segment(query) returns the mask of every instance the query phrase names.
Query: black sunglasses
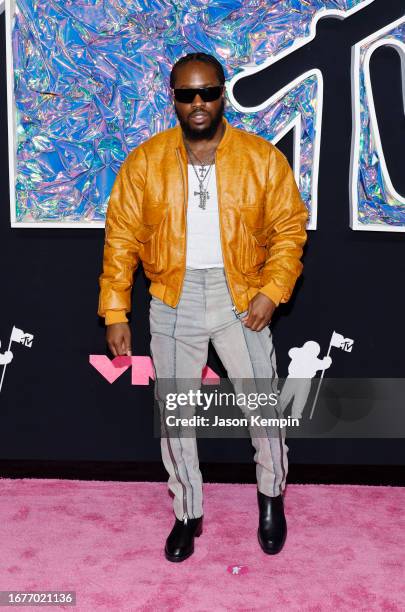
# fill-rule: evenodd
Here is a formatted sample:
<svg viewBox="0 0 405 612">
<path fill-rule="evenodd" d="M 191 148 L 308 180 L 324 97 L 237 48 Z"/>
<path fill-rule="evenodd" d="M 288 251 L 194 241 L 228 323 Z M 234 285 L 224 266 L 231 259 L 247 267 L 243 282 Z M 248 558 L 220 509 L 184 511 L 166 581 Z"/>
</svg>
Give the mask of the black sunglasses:
<svg viewBox="0 0 405 612">
<path fill-rule="evenodd" d="M 199 88 L 174 88 L 174 96 L 176 101 L 183 103 L 191 103 L 194 99 L 197 94 L 201 97 L 204 102 L 211 102 L 217 100 L 220 96 L 224 87 L 221 85 L 219 86 L 215 86 Z"/>
</svg>

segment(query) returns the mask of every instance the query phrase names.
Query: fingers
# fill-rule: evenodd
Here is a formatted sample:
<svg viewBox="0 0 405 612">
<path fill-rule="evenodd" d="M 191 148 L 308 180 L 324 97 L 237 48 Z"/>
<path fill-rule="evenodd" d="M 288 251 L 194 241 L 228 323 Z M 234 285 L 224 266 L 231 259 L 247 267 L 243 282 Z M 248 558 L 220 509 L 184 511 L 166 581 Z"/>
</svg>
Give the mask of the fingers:
<svg viewBox="0 0 405 612">
<path fill-rule="evenodd" d="M 130 346 L 125 339 L 121 339 L 117 341 L 110 341 L 108 344 L 109 348 L 111 351 L 114 357 L 119 356 L 128 355 L 126 356 L 131 356 L 132 354 L 131 348 Z"/>
<path fill-rule="evenodd" d="M 114 357 L 125 355 L 130 356 L 132 355 L 131 344 L 131 333 L 130 329 L 128 325 L 116 324 L 116 328 L 114 324 L 110 326 L 107 332 L 107 343 L 110 350 Z"/>
<path fill-rule="evenodd" d="M 267 305 L 264 309 L 261 298 L 258 304 L 256 298 L 252 298 L 254 299 L 249 302 L 247 312 L 245 316 L 240 319 L 244 325 L 253 331 L 262 331 L 265 327 L 269 325 L 274 311 L 274 306 L 270 309 Z M 267 297 L 266 302 L 270 301 Z"/>
<path fill-rule="evenodd" d="M 131 346 L 131 332 L 129 326 L 127 326 L 124 331 L 123 336 L 124 336 L 123 349 L 123 354 L 130 356 L 132 355 Z"/>
<path fill-rule="evenodd" d="M 118 352 L 114 342 L 110 341 L 108 344 L 108 346 L 110 350 L 114 357 L 118 356 Z"/>
<path fill-rule="evenodd" d="M 248 324 L 248 322 L 244 323 L 246 327 L 250 328 L 253 331 L 258 331 L 256 332 L 262 331 L 265 327 L 269 325 L 269 322 L 263 322 L 255 321 L 251 323 L 253 324 Z"/>
<path fill-rule="evenodd" d="M 241 320 L 244 325 L 253 331 L 262 331 L 265 327 L 269 325 L 271 318 L 258 315 L 251 312 L 241 319 Z"/>
<path fill-rule="evenodd" d="M 121 355 L 126 355 L 131 356 L 132 354 L 131 347 L 130 343 L 127 338 L 123 337 L 122 339 L 121 346 Z"/>
<path fill-rule="evenodd" d="M 272 316 L 277 305 L 269 298 L 259 292 L 249 301 L 246 315 L 240 319 L 244 325 L 254 331 L 261 331 L 270 324 Z"/>
<path fill-rule="evenodd" d="M 241 320 L 244 324 L 248 323 L 248 325 L 246 326 L 250 326 L 252 322 L 252 316 L 251 318 L 252 312 L 252 303 L 250 302 L 249 301 L 247 313 L 243 318 L 242 316 Z"/>
</svg>

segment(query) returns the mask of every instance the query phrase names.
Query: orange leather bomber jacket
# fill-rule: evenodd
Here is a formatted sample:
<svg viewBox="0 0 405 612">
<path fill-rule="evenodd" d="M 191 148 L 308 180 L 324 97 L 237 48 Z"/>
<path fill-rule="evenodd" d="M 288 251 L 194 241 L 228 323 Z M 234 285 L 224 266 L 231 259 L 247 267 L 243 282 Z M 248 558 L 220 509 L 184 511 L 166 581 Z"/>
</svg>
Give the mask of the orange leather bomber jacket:
<svg viewBox="0 0 405 612">
<path fill-rule="evenodd" d="M 263 137 L 234 127 L 223 117 L 225 131 L 216 151 L 215 159 L 221 244 L 226 278 L 233 303 L 239 312 L 247 311 L 249 302 L 259 291 L 269 297 L 277 305 L 288 301 L 303 267 L 300 260 L 306 237 L 307 209 L 301 198 L 292 170 L 284 154 Z M 141 261 L 147 278 L 151 280 L 149 292 L 173 308 L 177 305 L 181 295 L 186 263 L 186 216 L 188 197 L 187 157 L 180 127 L 176 126 L 156 134 L 132 150 L 121 166 L 112 189 L 106 214 L 103 271 L 99 278 L 99 294 L 98 315 L 105 317 L 106 325 L 128 320 L 124 313 L 131 311 L 131 294 L 134 273 Z"/>
</svg>

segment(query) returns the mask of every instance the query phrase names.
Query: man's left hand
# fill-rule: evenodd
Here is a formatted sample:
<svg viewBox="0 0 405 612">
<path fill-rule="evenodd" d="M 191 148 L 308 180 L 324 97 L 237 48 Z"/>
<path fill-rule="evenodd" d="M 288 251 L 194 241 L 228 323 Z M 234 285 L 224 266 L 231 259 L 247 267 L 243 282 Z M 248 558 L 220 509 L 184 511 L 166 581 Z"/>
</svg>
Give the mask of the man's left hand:
<svg viewBox="0 0 405 612">
<path fill-rule="evenodd" d="M 273 313 L 277 305 L 272 300 L 262 293 L 257 293 L 249 303 L 247 314 L 241 319 L 245 326 L 254 331 L 261 331 L 270 323 Z"/>
</svg>

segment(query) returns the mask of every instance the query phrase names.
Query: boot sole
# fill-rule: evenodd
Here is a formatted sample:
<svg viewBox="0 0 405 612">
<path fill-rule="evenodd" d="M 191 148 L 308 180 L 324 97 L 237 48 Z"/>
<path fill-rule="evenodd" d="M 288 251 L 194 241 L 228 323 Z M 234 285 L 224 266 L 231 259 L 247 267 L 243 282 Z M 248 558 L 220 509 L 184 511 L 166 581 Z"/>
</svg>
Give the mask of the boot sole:
<svg viewBox="0 0 405 612">
<path fill-rule="evenodd" d="M 165 551 L 165 557 L 168 561 L 175 562 L 181 562 L 185 560 L 191 556 L 194 552 L 194 549 L 189 552 L 189 553 L 185 555 L 180 557 L 176 556 L 172 556 L 168 554 L 166 550 Z"/>
</svg>

